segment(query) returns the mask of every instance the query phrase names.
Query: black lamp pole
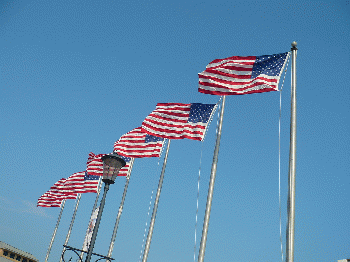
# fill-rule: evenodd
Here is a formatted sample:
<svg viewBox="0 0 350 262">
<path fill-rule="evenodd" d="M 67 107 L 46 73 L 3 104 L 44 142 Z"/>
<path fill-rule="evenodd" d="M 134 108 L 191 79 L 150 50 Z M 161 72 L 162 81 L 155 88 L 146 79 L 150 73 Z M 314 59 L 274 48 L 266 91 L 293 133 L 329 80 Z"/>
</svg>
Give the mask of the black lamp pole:
<svg viewBox="0 0 350 262">
<path fill-rule="evenodd" d="M 85 262 L 90 262 L 95 242 L 103 210 L 105 204 L 105 200 L 108 189 L 109 191 L 109 186 L 110 184 L 114 184 L 114 182 L 121 168 L 126 165 L 126 162 L 119 156 L 115 153 L 107 155 L 106 155 L 102 157 L 103 163 L 103 179 L 102 179 L 105 184 L 104 188 L 104 192 L 100 205 L 96 222 L 94 227 L 92 236 L 88 250 L 87 256 Z"/>
</svg>

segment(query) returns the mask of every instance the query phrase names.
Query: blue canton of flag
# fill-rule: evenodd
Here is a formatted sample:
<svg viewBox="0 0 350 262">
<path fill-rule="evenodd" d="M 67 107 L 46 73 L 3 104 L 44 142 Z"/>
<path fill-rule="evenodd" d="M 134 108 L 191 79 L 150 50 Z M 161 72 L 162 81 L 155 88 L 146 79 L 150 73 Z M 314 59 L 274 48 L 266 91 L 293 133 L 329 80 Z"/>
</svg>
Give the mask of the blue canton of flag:
<svg viewBox="0 0 350 262">
<path fill-rule="evenodd" d="M 188 120 L 188 122 L 196 123 L 198 122 L 207 123 L 209 120 L 212 114 L 213 110 L 216 105 L 214 104 L 206 104 L 196 103 L 192 103 L 191 105 L 190 112 Z"/>
<path fill-rule="evenodd" d="M 280 54 L 268 55 L 261 56 L 257 56 L 255 62 L 253 66 L 251 79 L 253 79 L 257 77 L 262 74 L 269 76 L 277 76 L 280 74 L 288 53 L 284 53 Z"/>
<path fill-rule="evenodd" d="M 127 157 L 119 155 L 126 163 L 126 165 L 120 169 L 119 174 L 118 172 L 118 176 L 127 176 L 130 168 L 130 164 L 131 158 L 129 157 Z"/>
<path fill-rule="evenodd" d="M 154 136 L 147 134 L 146 133 L 145 139 L 145 143 L 156 142 L 160 141 L 164 141 L 164 138 Z"/>
<path fill-rule="evenodd" d="M 87 173 L 89 172 L 85 171 L 84 179 L 85 181 L 90 180 L 98 180 L 100 177 L 101 176 L 91 175 Z"/>
</svg>

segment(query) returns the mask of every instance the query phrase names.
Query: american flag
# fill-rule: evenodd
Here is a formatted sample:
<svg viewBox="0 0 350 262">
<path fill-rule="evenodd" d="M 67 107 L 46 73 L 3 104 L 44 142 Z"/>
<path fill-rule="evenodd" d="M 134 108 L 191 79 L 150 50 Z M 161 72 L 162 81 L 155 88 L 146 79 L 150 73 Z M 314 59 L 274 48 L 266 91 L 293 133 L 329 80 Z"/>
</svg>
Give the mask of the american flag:
<svg viewBox="0 0 350 262">
<path fill-rule="evenodd" d="M 121 168 L 118 174 L 118 176 L 127 176 L 130 168 L 131 158 L 129 157 L 121 156 L 119 156 L 125 160 L 126 164 L 125 166 Z"/>
<path fill-rule="evenodd" d="M 102 157 L 107 154 L 103 154 L 95 155 L 94 153 L 90 152 L 89 157 L 87 163 L 87 170 L 86 170 L 89 175 L 100 176 L 104 175 L 103 174 L 103 164 Z M 130 166 L 130 162 L 131 158 L 122 156 L 119 156 L 125 160 L 126 164 L 124 167 L 122 167 L 118 174 L 118 176 L 127 176 Z"/>
<path fill-rule="evenodd" d="M 138 127 L 125 134 L 121 136 L 119 140 L 114 143 L 114 149 L 119 155 L 123 156 L 136 158 L 149 157 L 159 157 L 164 143 L 164 138 L 153 136 L 141 131 L 141 127 Z"/>
<path fill-rule="evenodd" d="M 216 108 L 216 104 L 208 104 L 194 103 L 190 104 L 174 103 L 158 103 L 155 110 L 149 115 L 145 119 L 142 124 L 142 131 L 154 136 L 171 139 L 181 139 L 185 138 L 202 141 L 209 121 Z"/>
<path fill-rule="evenodd" d="M 48 192 L 53 196 L 56 198 L 61 199 L 76 199 L 77 197 L 77 193 L 74 192 L 65 186 L 65 183 L 67 179 L 63 178 L 62 178 L 54 184 L 50 189 Z"/>
<path fill-rule="evenodd" d="M 76 193 L 97 193 L 97 190 L 100 176 L 89 175 L 86 171 L 81 171 L 83 172 L 78 172 L 73 174 L 69 177 L 67 179 L 64 184 L 66 188 L 66 190 L 75 192 Z"/>
<path fill-rule="evenodd" d="M 280 77 L 286 62 L 290 53 L 286 53 L 258 56 L 234 56 L 222 59 L 216 59 L 207 65 L 206 70 L 198 74 L 199 76 L 199 86 L 198 91 L 202 93 L 216 95 L 238 95 L 274 91 L 278 91 L 278 85 Z"/>
<path fill-rule="evenodd" d="M 76 199 L 78 194 L 74 192 L 65 186 L 65 183 L 67 179 L 63 178 L 62 178 L 54 184 L 48 191 L 41 196 L 38 200 L 37 206 L 52 207 L 60 207 L 63 199 Z"/>
<path fill-rule="evenodd" d="M 95 155 L 94 153 L 90 152 L 89 155 L 87 162 L 87 169 L 86 171 L 91 175 L 103 176 L 103 162 L 101 158 L 106 154 L 101 154 Z"/>
<path fill-rule="evenodd" d="M 38 199 L 37 206 L 44 207 L 61 207 L 62 199 L 54 198 L 56 197 L 52 196 L 49 192 L 46 192 Z"/>
</svg>

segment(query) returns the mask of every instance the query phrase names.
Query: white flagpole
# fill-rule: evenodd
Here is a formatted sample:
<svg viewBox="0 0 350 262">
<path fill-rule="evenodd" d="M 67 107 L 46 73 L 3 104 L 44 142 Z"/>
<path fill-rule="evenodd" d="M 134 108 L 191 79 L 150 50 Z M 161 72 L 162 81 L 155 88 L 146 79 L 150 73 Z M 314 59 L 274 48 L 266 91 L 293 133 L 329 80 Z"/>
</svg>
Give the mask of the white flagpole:
<svg viewBox="0 0 350 262">
<path fill-rule="evenodd" d="M 100 191 L 101 193 L 102 183 L 102 176 L 100 176 L 99 180 L 99 184 L 96 197 L 94 205 L 92 211 L 90 218 L 91 218 L 94 213 L 98 203 L 99 197 Z M 84 254 L 84 252 L 81 252 L 80 257 L 82 261 Z M 88 227 L 86 232 L 88 232 L 89 228 L 90 221 L 89 219 Z M 84 244 L 83 242 L 82 250 L 84 250 L 84 246 L 85 240 L 84 238 Z"/>
<path fill-rule="evenodd" d="M 60 221 L 63 211 L 65 205 L 66 199 L 62 200 L 61 206 L 61 210 L 59 215 L 58 218 L 55 229 L 54 230 L 50 243 L 48 248 L 47 253 L 45 260 L 45 262 L 47 262 L 49 257 L 50 252 L 54 241 L 55 237 Z"/>
<path fill-rule="evenodd" d="M 75 218 L 79 204 L 81 196 L 81 192 L 80 194 L 78 194 L 75 207 L 72 218 L 69 229 L 67 234 L 66 239 L 64 244 L 65 246 L 69 244 L 68 243 L 73 226 Z M 66 247 L 63 247 L 62 253 L 60 258 L 60 262 L 63 262 L 62 257 L 66 249 Z"/>
<path fill-rule="evenodd" d="M 213 156 L 213 160 L 212 164 L 210 181 L 209 185 L 205 215 L 203 225 L 202 235 L 201 240 L 198 258 L 198 262 L 203 262 L 204 260 L 205 250 L 206 246 L 207 236 L 209 224 L 210 214 L 213 195 L 214 185 L 215 181 L 216 173 L 218 158 L 220 143 L 222 129 L 223 117 L 224 113 L 225 101 L 226 96 L 223 96 L 219 122 L 217 134 L 216 143 Z"/>
<path fill-rule="evenodd" d="M 292 71 L 291 94 L 291 109 L 290 132 L 290 141 L 289 164 L 289 175 L 288 182 L 289 186 L 287 212 L 288 210 L 288 219 L 286 251 L 286 262 L 294 262 L 294 239 L 295 217 L 295 181 L 296 159 L 296 66 L 297 46 L 297 42 L 294 41 L 291 45 L 292 45 L 291 52 L 292 50 Z"/>
<path fill-rule="evenodd" d="M 148 257 L 149 250 L 153 232 L 155 221 L 158 205 L 164 177 L 165 170 L 167 162 L 168 154 L 171 140 L 169 138 L 168 141 L 166 152 L 164 159 L 162 170 L 159 182 L 156 196 L 155 200 L 154 205 L 150 226 L 146 242 L 142 262 L 146 262 Z"/>
<path fill-rule="evenodd" d="M 125 199 L 128 187 L 130 177 L 134 162 L 134 158 L 131 158 L 130 166 L 128 172 L 126 179 L 124 190 L 121 203 L 119 209 L 116 220 L 114 229 L 111 240 L 109 250 L 107 256 L 107 257 L 111 257 L 113 251 L 118 227 L 120 219 L 123 209 Z"/>
</svg>

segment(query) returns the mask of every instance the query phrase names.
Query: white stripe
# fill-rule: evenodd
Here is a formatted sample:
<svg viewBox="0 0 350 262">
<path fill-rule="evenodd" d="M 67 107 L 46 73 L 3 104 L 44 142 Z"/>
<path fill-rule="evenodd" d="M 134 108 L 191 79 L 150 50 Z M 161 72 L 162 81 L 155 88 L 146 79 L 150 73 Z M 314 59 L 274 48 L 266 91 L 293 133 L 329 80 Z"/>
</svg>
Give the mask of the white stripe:
<svg viewBox="0 0 350 262">
<path fill-rule="evenodd" d="M 216 71 L 225 73 L 229 74 L 244 75 L 248 75 L 248 76 L 252 74 L 252 71 L 246 71 L 234 70 L 221 68 L 217 68 L 211 71 Z M 210 73 L 205 71 L 204 71 L 203 73 Z"/>
<path fill-rule="evenodd" d="M 247 63 L 248 61 L 248 63 L 255 62 L 255 58 L 253 61 L 252 59 L 246 60 L 240 60 L 230 59 L 226 59 L 219 62 L 215 63 L 210 63 L 205 67 L 208 68 L 215 67 L 226 63 L 233 64 Z M 250 66 L 252 65 L 247 65 Z"/>
<path fill-rule="evenodd" d="M 164 117 L 172 119 L 176 119 L 180 120 L 187 121 L 187 120 L 189 117 L 190 112 L 183 114 L 183 116 L 178 116 L 169 114 L 162 112 L 157 112 L 157 110 L 155 110 L 155 111 L 151 113 L 147 118 L 146 116 L 146 120 L 148 118 L 152 118 L 151 114 L 154 115 L 161 116 L 159 117 Z"/>
</svg>

